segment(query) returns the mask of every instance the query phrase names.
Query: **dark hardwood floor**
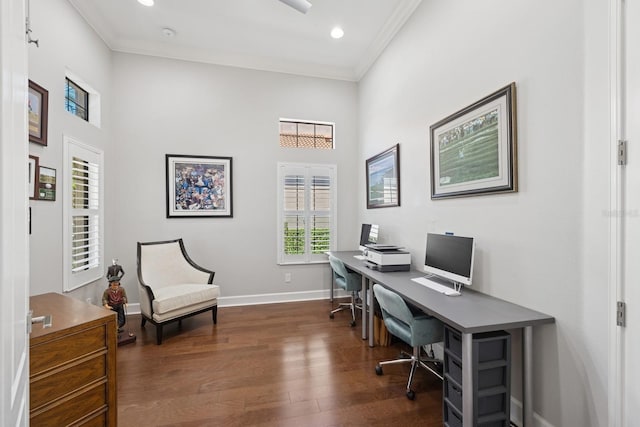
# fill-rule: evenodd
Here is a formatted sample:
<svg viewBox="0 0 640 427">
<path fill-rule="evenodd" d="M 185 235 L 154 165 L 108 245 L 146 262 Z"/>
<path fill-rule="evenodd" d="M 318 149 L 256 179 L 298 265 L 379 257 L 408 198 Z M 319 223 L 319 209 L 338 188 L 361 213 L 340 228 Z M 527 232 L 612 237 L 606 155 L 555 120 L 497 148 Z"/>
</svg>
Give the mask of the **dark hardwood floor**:
<svg viewBox="0 0 640 427">
<path fill-rule="evenodd" d="M 361 338 L 361 322 L 354 329 L 349 326 L 350 317 L 346 311 L 338 313 L 332 321 L 328 316 L 330 302 L 317 301 L 219 308 L 217 325 L 212 324 L 210 312 L 184 320 L 180 331 L 177 323 L 165 327 L 165 337 L 161 346 L 155 345 L 155 327 L 149 323 L 141 330 L 139 316 L 130 315 L 125 330 L 130 327 L 137 338 L 137 342 L 119 347 L 117 355 L 118 407 L 119 426 L 333 426 L 404 426 L 442 426 L 442 383 L 437 377 L 421 369 L 414 380 L 415 401 L 408 400 L 404 394 L 409 368 L 408 364 L 385 367 L 384 375 L 377 376 L 374 369 L 377 361 L 395 358 L 404 345 L 398 341 L 389 347 L 370 347 Z"/>
</svg>

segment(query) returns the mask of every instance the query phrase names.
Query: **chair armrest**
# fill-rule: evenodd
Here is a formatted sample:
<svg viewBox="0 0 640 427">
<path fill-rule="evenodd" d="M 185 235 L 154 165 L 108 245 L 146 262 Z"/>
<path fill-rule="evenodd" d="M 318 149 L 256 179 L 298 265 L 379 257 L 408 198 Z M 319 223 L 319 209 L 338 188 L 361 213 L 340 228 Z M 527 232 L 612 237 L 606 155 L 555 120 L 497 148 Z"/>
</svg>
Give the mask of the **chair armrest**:
<svg viewBox="0 0 640 427">
<path fill-rule="evenodd" d="M 140 308 L 142 313 L 150 317 L 153 315 L 153 305 L 152 303 L 155 298 L 153 291 L 150 286 L 145 285 L 139 276 L 139 286 Z"/>
</svg>

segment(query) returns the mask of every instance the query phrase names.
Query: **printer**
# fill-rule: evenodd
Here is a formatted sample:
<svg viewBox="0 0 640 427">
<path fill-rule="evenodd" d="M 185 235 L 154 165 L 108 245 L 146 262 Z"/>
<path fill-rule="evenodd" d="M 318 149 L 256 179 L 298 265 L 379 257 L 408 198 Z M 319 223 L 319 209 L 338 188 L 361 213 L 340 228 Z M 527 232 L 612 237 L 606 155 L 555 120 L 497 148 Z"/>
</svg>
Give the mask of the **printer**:
<svg viewBox="0 0 640 427">
<path fill-rule="evenodd" d="M 366 245 L 365 256 L 366 259 L 365 266 L 371 269 L 383 272 L 400 271 L 410 271 L 411 259 L 410 253 L 397 246 L 391 245 L 369 244 L 371 245 Z"/>
</svg>

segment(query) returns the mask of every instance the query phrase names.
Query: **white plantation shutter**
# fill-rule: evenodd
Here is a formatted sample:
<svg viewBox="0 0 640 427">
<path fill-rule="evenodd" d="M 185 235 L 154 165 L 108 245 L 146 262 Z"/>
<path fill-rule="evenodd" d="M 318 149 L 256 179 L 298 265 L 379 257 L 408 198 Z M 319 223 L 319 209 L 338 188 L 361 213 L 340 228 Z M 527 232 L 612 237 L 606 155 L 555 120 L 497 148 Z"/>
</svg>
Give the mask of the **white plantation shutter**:
<svg viewBox="0 0 640 427">
<path fill-rule="evenodd" d="M 297 263 L 326 262 L 327 258 L 324 253 L 335 248 L 336 210 L 336 165 L 326 165 L 284 164 L 280 163 L 278 169 L 278 264 Z"/>
<path fill-rule="evenodd" d="M 65 245 L 64 291 L 68 291 L 97 280 L 103 276 L 103 190 L 103 155 L 101 151 L 78 142 L 65 136 L 65 174 L 64 211 L 65 225 L 64 229 Z"/>
</svg>

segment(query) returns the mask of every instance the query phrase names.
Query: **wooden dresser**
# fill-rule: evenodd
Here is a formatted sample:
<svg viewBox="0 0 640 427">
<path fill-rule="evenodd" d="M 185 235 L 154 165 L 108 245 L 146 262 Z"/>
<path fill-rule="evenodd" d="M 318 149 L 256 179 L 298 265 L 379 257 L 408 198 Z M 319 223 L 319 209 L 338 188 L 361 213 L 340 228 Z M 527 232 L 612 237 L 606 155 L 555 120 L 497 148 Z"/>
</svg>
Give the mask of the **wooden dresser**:
<svg viewBox="0 0 640 427">
<path fill-rule="evenodd" d="M 30 339 L 30 426 L 117 426 L 116 385 L 116 313 L 57 293 L 49 293 L 30 297 L 30 306 L 34 317 L 52 315 L 52 326 L 44 329 L 41 323 L 34 324 Z"/>
</svg>

